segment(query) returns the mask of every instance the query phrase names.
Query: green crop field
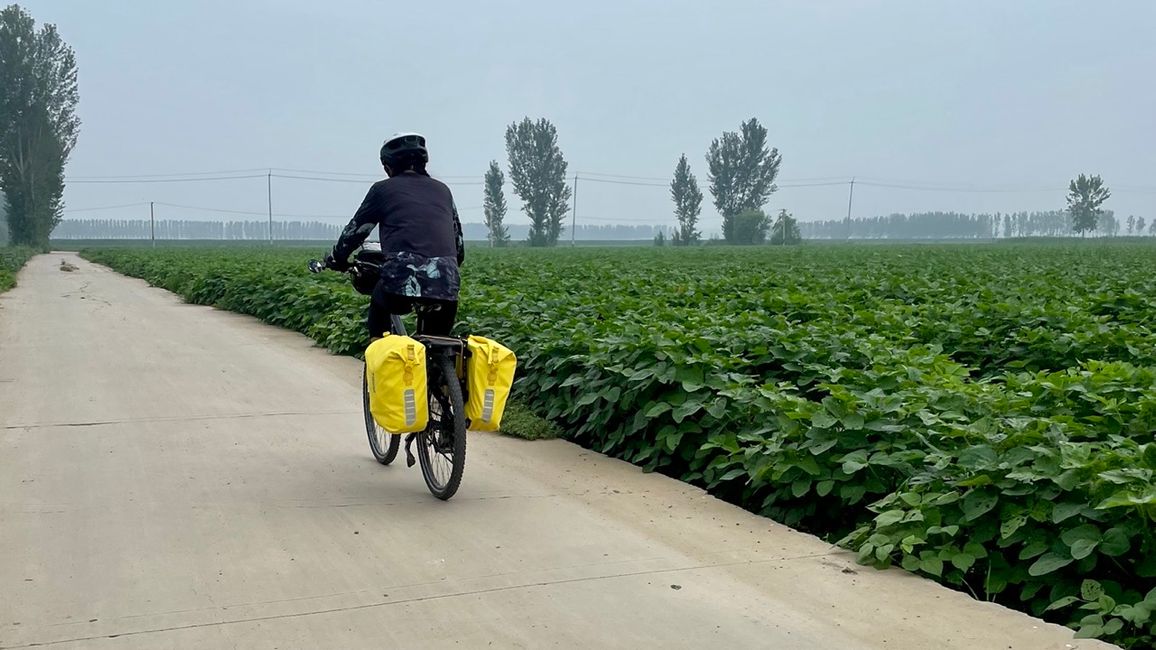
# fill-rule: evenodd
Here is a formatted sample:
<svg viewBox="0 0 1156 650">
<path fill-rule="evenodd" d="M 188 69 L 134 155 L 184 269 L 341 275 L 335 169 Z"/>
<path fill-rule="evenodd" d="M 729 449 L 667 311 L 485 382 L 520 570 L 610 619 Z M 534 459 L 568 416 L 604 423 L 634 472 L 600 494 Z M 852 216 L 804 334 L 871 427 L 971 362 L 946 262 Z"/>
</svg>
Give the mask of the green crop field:
<svg viewBox="0 0 1156 650">
<path fill-rule="evenodd" d="M 975 595 L 1054 620 L 1131 648 L 1156 644 L 1156 485 L 1156 246 L 1075 241 L 1061 244 L 684 249 L 472 250 L 465 269 L 460 331 L 490 335 L 517 350 L 520 360 L 519 397 L 578 443 L 704 487 L 721 498 L 844 545 L 872 565 L 896 564 Z M 188 300 L 246 313 L 307 334 L 336 353 L 358 353 L 366 339 L 361 321 L 365 302 L 338 275 L 310 276 L 303 267 L 310 250 L 214 249 L 106 249 L 85 251 L 87 257 L 176 292 Z"/>
</svg>

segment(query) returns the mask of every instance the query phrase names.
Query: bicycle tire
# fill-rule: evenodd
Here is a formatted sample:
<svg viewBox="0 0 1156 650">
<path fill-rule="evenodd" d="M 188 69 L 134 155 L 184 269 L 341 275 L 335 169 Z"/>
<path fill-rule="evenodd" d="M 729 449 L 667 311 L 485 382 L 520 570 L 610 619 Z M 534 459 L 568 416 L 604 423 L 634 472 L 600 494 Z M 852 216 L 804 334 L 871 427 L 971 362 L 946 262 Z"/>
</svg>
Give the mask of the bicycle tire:
<svg viewBox="0 0 1156 650">
<path fill-rule="evenodd" d="M 381 465 L 389 465 L 397 456 L 399 449 L 401 436 L 388 434 L 378 426 L 371 413 L 368 389 L 367 376 L 363 368 L 362 378 L 363 412 L 367 436 L 373 456 Z"/>
<path fill-rule="evenodd" d="M 448 356 L 438 355 L 435 366 L 438 377 L 430 384 L 430 404 L 431 418 L 429 426 L 418 437 L 418 457 L 428 489 L 438 499 L 447 500 L 455 494 L 459 487 L 464 471 L 466 452 L 466 429 L 462 389 L 457 377 L 453 362 Z M 435 455 L 445 461 L 447 451 L 452 455 L 449 459 L 450 471 L 443 482 L 434 468 Z M 436 406 L 438 417 L 434 419 Z"/>
</svg>

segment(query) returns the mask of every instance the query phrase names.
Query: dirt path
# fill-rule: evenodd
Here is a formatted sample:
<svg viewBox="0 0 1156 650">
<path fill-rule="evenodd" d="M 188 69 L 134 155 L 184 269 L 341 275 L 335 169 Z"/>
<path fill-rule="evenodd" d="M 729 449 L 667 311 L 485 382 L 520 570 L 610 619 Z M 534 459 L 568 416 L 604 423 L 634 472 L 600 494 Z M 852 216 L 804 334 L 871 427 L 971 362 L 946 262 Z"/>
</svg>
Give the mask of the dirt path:
<svg viewBox="0 0 1156 650">
<path fill-rule="evenodd" d="M 316 350 L 306 338 L 234 314 L 183 304 L 172 295 L 65 254 L 32 259 L 16 289 L 0 298 L 0 648 L 208 648 L 629 647 L 1062 649 L 1108 647 L 1071 638 L 1071 631 L 983 603 L 898 571 L 875 572 L 817 540 L 713 499 L 698 490 L 560 441 L 530 443 L 492 435 L 472 435 L 465 480 L 458 496 L 446 504 L 429 497 L 417 468 L 377 466 L 369 454 L 361 422 L 358 362 Z M 57 270 L 63 257 L 80 267 L 71 274 Z"/>
</svg>

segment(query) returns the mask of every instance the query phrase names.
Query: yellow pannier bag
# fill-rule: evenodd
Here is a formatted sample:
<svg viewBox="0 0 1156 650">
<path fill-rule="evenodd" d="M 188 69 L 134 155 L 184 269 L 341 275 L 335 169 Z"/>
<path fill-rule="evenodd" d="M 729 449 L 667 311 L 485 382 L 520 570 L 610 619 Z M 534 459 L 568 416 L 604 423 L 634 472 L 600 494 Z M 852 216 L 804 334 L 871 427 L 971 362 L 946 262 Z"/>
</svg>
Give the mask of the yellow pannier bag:
<svg viewBox="0 0 1156 650">
<path fill-rule="evenodd" d="M 405 434 L 424 430 L 428 422 L 426 347 L 411 337 L 386 334 L 386 336 L 371 343 L 365 352 L 367 385 L 372 416 L 378 425 L 391 434 Z"/>
<path fill-rule="evenodd" d="M 467 343 L 470 354 L 466 373 L 468 384 L 468 400 L 465 410 L 466 417 L 470 420 L 470 428 L 479 431 L 495 431 L 499 429 L 506 402 L 513 383 L 516 367 L 516 356 L 511 350 L 492 340 L 478 336 L 469 336 Z"/>
</svg>

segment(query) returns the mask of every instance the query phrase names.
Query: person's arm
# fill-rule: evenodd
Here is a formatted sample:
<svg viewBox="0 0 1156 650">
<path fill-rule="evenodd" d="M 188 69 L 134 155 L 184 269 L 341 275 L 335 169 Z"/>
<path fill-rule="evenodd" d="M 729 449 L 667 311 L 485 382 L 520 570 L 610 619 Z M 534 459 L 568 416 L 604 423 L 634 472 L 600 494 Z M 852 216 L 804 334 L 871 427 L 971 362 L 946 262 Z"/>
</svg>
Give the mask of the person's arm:
<svg viewBox="0 0 1156 650">
<path fill-rule="evenodd" d="M 348 266 L 348 258 L 367 238 L 379 222 L 377 193 L 378 189 L 376 185 L 371 187 L 365 198 L 353 217 L 343 230 L 335 245 L 331 256 L 338 266 Z"/>
<path fill-rule="evenodd" d="M 457 257 L 459 267 L 464 263 L 465 255 L 464 239 L 462 227 L 460 221 L 458 212 L 455 204 L 451 203 L 453 210 L 453 221 L 455 230 Z"/>
</svg>

